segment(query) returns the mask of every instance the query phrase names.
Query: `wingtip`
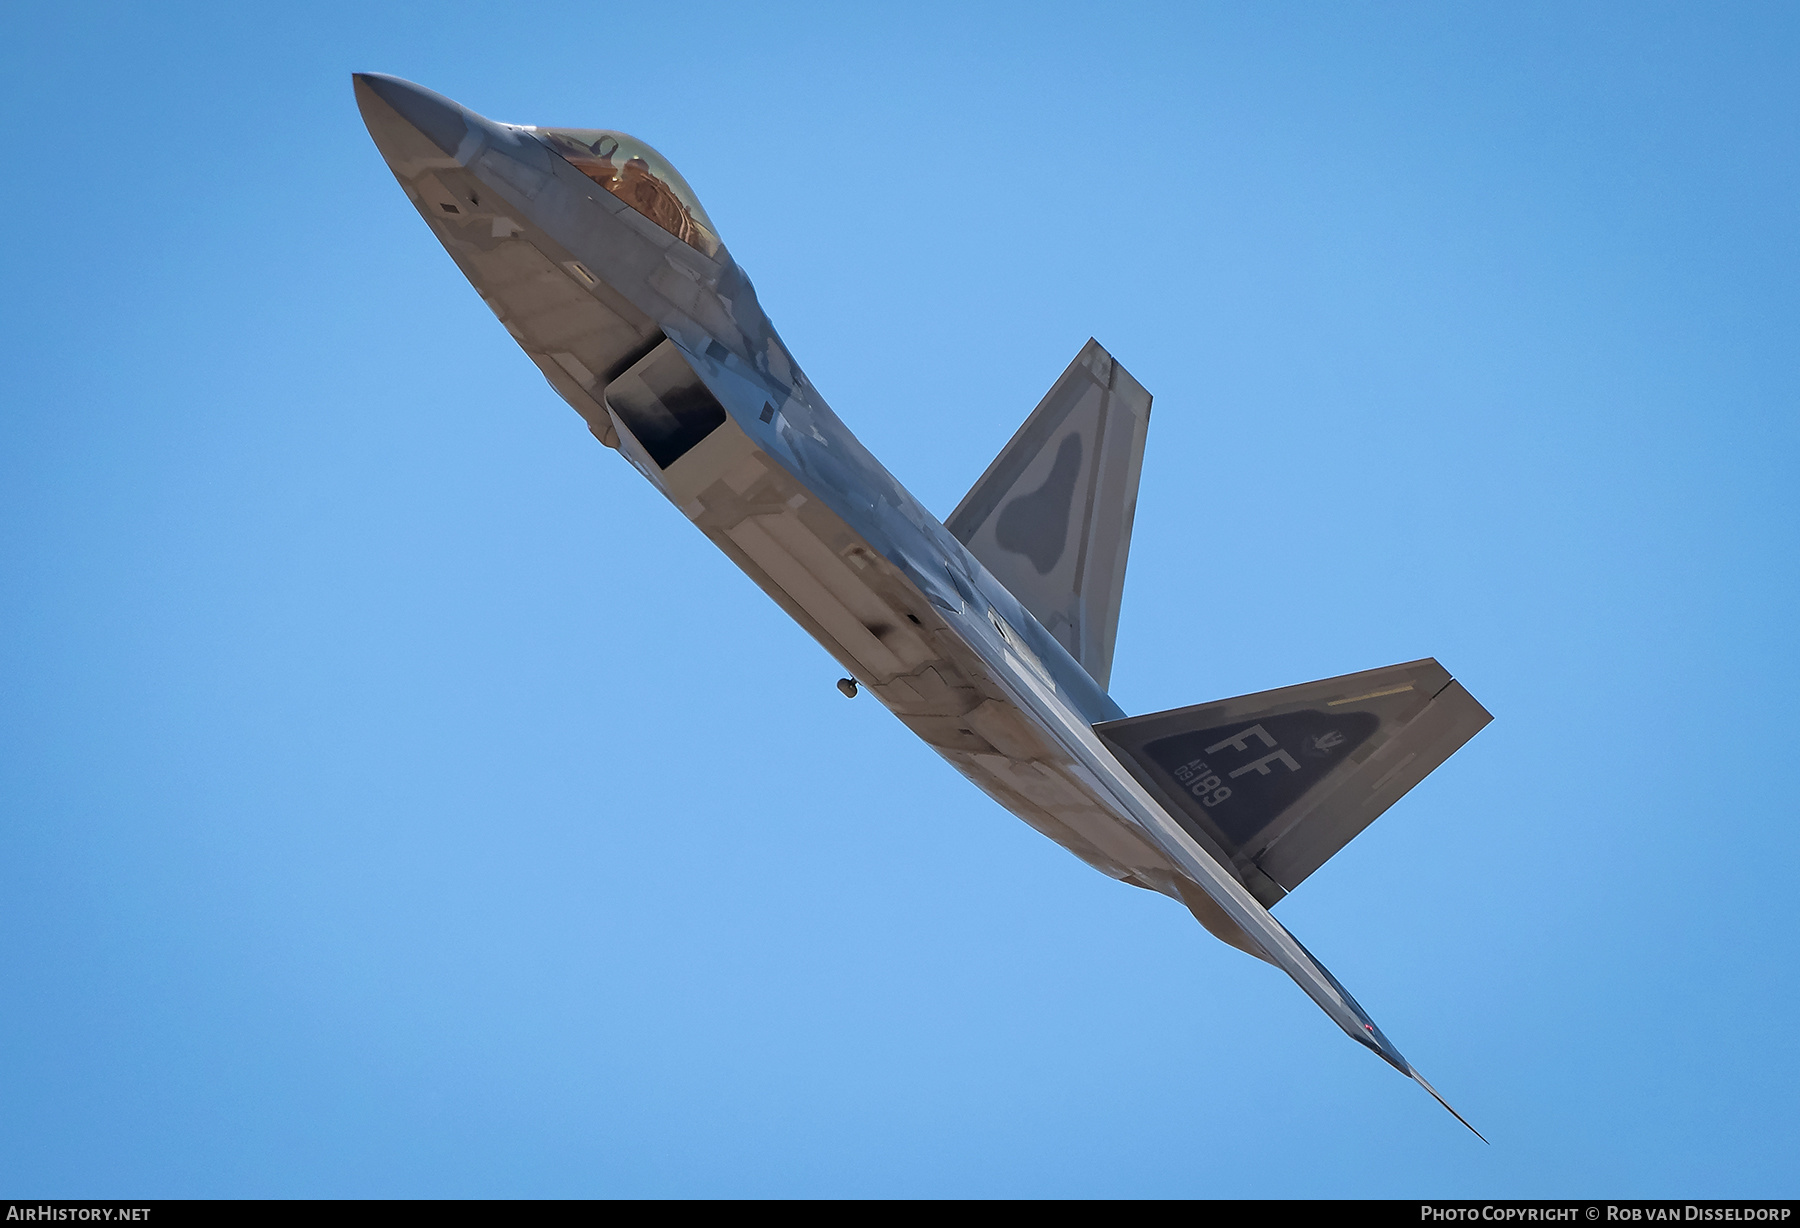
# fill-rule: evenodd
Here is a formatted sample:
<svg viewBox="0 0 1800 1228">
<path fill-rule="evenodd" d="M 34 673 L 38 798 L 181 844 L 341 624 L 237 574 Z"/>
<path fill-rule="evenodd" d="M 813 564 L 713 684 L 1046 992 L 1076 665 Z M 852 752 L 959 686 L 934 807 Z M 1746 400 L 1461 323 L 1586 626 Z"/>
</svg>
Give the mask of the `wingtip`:
<svg viewBox="0 0 1800 1228">
<path fill-rule="evenodd" d="M 1452 1106 L 1431 1085 L 1417 1070 L 1413 1068 L 1410 1072 L 1411 1077 L 1422 1087 L 1443 1107 L 1472 1133 L 1485 1144 L 1490 1145 L 1489 1141 Z"/>
</svg>

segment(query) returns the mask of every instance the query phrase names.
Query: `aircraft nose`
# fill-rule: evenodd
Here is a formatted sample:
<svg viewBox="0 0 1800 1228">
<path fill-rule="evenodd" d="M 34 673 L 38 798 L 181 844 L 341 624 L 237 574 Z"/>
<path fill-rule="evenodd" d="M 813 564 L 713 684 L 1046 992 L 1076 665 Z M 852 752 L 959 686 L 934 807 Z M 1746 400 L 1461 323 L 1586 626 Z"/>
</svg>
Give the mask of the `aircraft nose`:
<svg viewBox="0 0 1800 1228">
<path fill-rule="evenodd" d="M 371 73 L 353 73 L 353 80 L 360 108 L 373 129 L 368 104 L 370 97 L 378 99 L 448 155 L 454 154 L 466 135 L 469 125 L 466 111 L 455 102 L 421 86 L 390 75 Z"/>
</svg>

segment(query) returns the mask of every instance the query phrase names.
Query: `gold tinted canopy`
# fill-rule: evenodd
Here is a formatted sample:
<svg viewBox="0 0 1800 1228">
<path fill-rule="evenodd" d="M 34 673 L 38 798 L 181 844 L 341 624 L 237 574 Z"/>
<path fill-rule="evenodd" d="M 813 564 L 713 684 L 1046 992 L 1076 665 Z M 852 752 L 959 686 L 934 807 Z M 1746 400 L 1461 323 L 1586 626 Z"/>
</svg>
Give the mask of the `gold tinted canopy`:
<svg viewBox="0 0 1800 1228">
<path fill-rule="evenodd" d="M 538 128 L 533 130 L 565 159 L 606 190 L 678 238 L 710 257 L 715 256 L 721 246 L 716 230 L 692 190 L 671 164 L 650 146 L 626 134 L 609 130 L 554 128 Z"/>
</svg>

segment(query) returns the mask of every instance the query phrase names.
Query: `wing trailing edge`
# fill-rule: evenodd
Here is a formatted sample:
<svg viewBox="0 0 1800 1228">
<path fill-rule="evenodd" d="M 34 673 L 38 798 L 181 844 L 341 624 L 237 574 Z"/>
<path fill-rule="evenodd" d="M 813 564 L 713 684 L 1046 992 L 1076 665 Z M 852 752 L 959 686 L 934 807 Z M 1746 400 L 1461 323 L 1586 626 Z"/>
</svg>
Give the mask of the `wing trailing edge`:
<svg viewBox="0 0 1800 1228">
<path fill-rule="evenodd" d="M 1103 689 L 1108 686 L 1152 396 L 1094 340 L 1090 340 L 945 522 L 947 527 L 1071 654 Z"/>
</svg>

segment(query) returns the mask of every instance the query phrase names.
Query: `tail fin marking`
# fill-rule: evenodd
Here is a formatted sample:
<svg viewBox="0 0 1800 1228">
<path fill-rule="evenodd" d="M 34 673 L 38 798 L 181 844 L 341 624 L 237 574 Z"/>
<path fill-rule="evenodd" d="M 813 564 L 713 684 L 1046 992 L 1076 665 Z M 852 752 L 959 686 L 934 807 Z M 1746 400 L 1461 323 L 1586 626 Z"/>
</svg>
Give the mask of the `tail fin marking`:
<svg viewBox="0 0 1800 1228">
<path fill-rule="evenodd" d="M 1492 717 L 1433 659 L 1424 660 L 1200 705 L 1105 723 L 1095 728 L 1129 770 L 1186 827 L 1226 853 L 1242 882 L 1266 907 L 1275 904 L 1488 723 Z"/>
<path fill-rule="evenodd" d="M 1108 684 L 1151 401 L 1150 395 L 1091 338 L 1053 387 L 946 521 L 947 527 L 1071 654 L 1103 688 Z"/>
</svg>

